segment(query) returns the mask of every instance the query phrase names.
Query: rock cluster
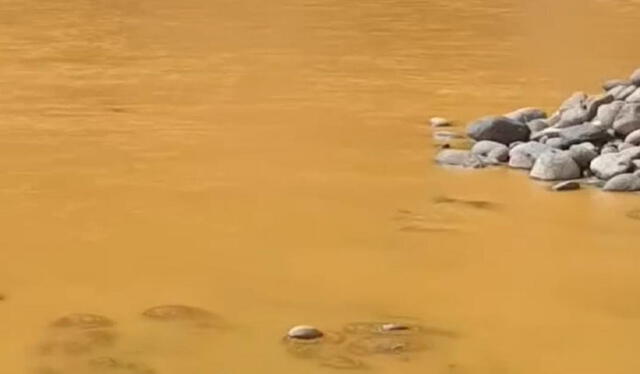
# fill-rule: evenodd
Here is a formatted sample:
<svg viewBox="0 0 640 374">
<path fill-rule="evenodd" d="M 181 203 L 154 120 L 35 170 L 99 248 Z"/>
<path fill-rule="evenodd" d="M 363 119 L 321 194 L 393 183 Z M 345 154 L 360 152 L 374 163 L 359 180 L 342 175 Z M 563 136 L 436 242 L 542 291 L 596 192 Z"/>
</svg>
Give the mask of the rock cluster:
<svg viewBox="0 0 640 374">
<path fill-rule="evenodd" d="M 583 92 L 577 92 L 567 98 L 550 117 L 539 108 L 523 108 L 504 115 L 485 117 L 472 122 L 467 129 L 467 136 L 475 142 L 470 150 L 454 149 L 444 149 L 435 157 L 438 164 L 477 169 L 497 165 L 506 165 L 511 168 L 528 170 L 531 178 L 544 181 L 575 182 L 562 184 L 552 189 L 558 191 L 575 190 L 588 178 L 597 178 L 591 184 L 601 186 L 604 191 L 640 191 L 640 68 L 627 79 L 609 80 L 603 84 L 604 92 L 596 95 L 588 95 Z"/>
</svg>

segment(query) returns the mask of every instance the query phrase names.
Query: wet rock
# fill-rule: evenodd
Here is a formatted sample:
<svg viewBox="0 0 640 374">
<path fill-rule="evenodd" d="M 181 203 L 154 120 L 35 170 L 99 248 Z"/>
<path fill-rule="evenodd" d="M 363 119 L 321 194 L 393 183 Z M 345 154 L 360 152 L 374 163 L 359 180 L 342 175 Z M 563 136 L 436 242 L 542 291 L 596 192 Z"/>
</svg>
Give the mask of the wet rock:
<svg viewBox="0 0 640 374">
<path fill-rule="evenodd" d="M 597 149 L 593 144 L 589 143 L 582 143 L 574 145 L 569 148 L 569 154 L 580 167 L 582 169 L 588 168 L 592 160 L 598 156 Z"/>
<path fill-rule="evenodd" d="M 581 171 L 579 166 L 567 152 L 555 150 L 549 150 L 539 156 L 530 172 L 530 177 L 541 180 L 562 180 L 575 179 L 581 177 Z"/>
<path fill-rule="evenodd" d="M 438 153 L 436 157 L 436 162 L 442 165 L 456 166 L 460 167 L 471 168 L 482 168 L 488 166 L 478 156 L 474 155 L 469 151 L 452 149 L 445 149 Z"/>
<path fill-rule="evenodd" d="M 607 181 L 602 190 L 609 191 L 627 192 L 636 191 L 640 191 L 640 176 L 630 173 L 623 174 L 617 175 L 616 176 Z"/>
<path fill-rule="evenodd" d="M 548 145 L 532 141 L 517 146 L 510 150 L 509 155 L 509 166 L 513 168 L 522 169 L 531 169 L 533 166 L 537 158 L 543 153 L 553 148 Z"/>
<path fill-rule="evenodd" d="M 608 91 L 618 86 L 627 86 L 631 84 L 631 80 L 619 79 L 610 79 L 612 80 L 608 80 L 603 83 L 603 90 Z"/>
<path fill-rule="evenodd" d="M 625 101 L 627 102 L 636 103 L 640 103 L 640 87 L 633 92 L 633 93 L 627 97 Z"/>
<path fill-rule="evenodd" d="M 631 82 L 636 85 L 639 86 L 640 86 L 640 68 L 639 68 L 633 72 L 630 78 Z"/>
<path fill-rule="evenodd" d="M 552 186 L 552 190 L 560 192 L 561 191 L 570 191 L 577 190 L 581 188 L 580 183 L 579 183 L 575 181 L 564 181 L 566 182 L 561 182 L 556 184 Z"/>
<path fill-rule="evenodd" d="M 597 143 L 603 143 L 610 139 L 610 136 L 605 128 L 600 126 L 595 126 L 588 123 L 586 124 L 578 125 L 564 129 L 560 133 L 560 138 L 561 140 L 558 148 L 566 149 L 572 145 L 586 142 Z"/>
<path fill-rule="evenodd" d="M 366 337 L 356 338 L 348 344 L 348 350 L 357 355 L 394 355 L 421 351 L 426 349 L 426 344 L 420 339 L 413 338 L 408 336 L 368 336 Z"/>
<path fill-rule="evenodd" d="M 526 123 L 534 120 L 547 118 L 546 112 L 538 108 L 526 107 L 527 108 L 522 108 L 509 113 L 504 115 L 506 117 L 522 123 Z"/>
<path fill-rule="evenodd" d="M 603 105 L 599 107 L 595 118 L 593 124 L 606 127 L 607 128 L 611 128 L 617 115 L 622 108 L 626 103 L 623 101 L 615 101 L 608 104 Z"/>
<path fill-rule="evenodd" d="M 504 162 L 508 161 L 509 153 L 509 148 L 505 145 L 501 143 L 500 143 L 487 140 L 478 142 L 472 147 L 471 152 L 473 154 L 480 157 L 489 163 Z"/>
<path fill-rule="evenodd" d="M 613 178 L 617 175 L 625 173 L 632 168 L 632 161 L 640 158 L 640 147 L 636 147 L 620 152 L 602 154 L 594 159 L 591 163 L 590 168 L 594 174 L 596 176 L 601 179 L 606 180 Z"/>
<path fill-rule="evenodd" d="M 301 325 L 300 326 L 296 326 L 292 328 L 288 331 L 287 336 L 289 339 L 306 340 L 319 339 L 324 336 L 323 332 L 313 326 Z"/>
<path fill-rule="evenodd" d="M 499 116 L 497 117 L 485 117 L 471 124 L 468 128 L 468 136 L 477 141 L 486 140 L 490 140 L 507 145 L 516 141 L 525 141 L 529 139 L 530 131 L 526 125 L 520 122 L 504 117 Z"/>
<path fill-rule="evenodd" d="M 619 112 L 613 124 L 613 127 L 616 133 L 626 137 L 628 135 L 632 132 L 636 130 L 640 129 L 640 103 L 628 103 L 623 106 Z"/>
<path fill-rule="evenodd" d="M 534 134 L 539 132 L 547 128 L 550 126 L 547 120 L 543 119 L 536 119 L 531 121 L 527 122 L 527 126 L 529 127 L 531 134 Z"/>
<path fill-rule="evenodd" d="M 61 328 L 73 328 L 81 329 L 104 328 L 113 327 L 115 324 L 111 319 L 97 314 L 90 314 L 78 313 L 76 314 L 71 314 L 60 318 L 54 321 L 51 325 L 52 327 Z"/>
<path fill-rule="evenodd" d="M 430 123 L 432 127 L 448 127 L 452 126 L 452 122 L 447 119 L 440 117 L 434 117 L 430 119 Z"/>
</svg>

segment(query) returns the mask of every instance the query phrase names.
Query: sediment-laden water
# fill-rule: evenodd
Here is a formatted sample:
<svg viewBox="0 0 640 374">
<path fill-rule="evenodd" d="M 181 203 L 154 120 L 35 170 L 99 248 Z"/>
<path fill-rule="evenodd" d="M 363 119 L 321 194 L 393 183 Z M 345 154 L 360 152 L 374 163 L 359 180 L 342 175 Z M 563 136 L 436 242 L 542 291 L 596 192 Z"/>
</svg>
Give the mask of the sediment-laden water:
<svg viewBox="0 0 640 374">
<path fill-rule="evenodd" d="M 0 335 L 0 372 L 10 374 L 330 373 L 344 367 L 381 373 L 504 374 L 636 374 L 640 368 L 636 342 L 640 327 L 639 196 L 609 194 L 590 189 L 556 195 L 514 170 L 453 171 L 433 165 L 436 146 L 426 119 L 438 115 L 463 123 L 486 114 L 501 114 L 530 104 L 551 111 L 575 90 L 597 92 L 605 78 L 624 77 L 639 66 L 638 33 L 640 2 L 628 0 L 512 0 L 214 1 L 0 0 Z M 308 325 L 347 336 L 340 345 L 323 344 L 309 360 L 291 353 L 282 340 L 291 326 Z M 422 325 L 420 337 L 377 337 L 344 332 L 345 326 L 368 326 L 372 323 Z"/>
</svg>

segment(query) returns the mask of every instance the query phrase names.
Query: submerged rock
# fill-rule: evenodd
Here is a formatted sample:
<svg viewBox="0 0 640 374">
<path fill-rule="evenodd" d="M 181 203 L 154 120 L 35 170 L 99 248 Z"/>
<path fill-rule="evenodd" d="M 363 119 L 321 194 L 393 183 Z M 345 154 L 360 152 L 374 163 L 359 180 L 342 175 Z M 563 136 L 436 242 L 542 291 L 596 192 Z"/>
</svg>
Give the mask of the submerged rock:
<svg viewBox="0 0 640 374">
<path fill-rule="evenodd" d="M 640 191 L 640 176 L 632 173 L 624 173 L 616 176 L 607 181 L 602 190 L 609 191 L 627 192 L 636 191 Z"/>
<path fill-rule="evenodd" d="M 580 178 L 581 174 L 581 171 L 579 166 L 567 152 L 555 150 L 550 150 L 540 155 L 531 170 L 530 175 L 533 179 L 547 180 L 551 181 L 556 180 L 564 180 Z"/>
<path fill-rule="evenodd" d="M 60 318 L 52 322 L 51 326 L 58 328 L 76 328 L 81 329 L 104 328 L 115 326 L 115 322 L 108 318 L 97 314 L 75 313 Z"/>
<path fill-rule="evenodd" d="M 443 165 L 456 166 L 468 168 L 482 168 L 488 165 L 479 158 L 479 157 L 473 154 L 469 151 L 452 149 L 445 149 L 438 153 L 436 157 L 436 162 Z"/>
<path fill-rule="evenodd" d="M 579 183 L 575 181 L 564 181 L 566 182 L 561 182 L 556 184 L 552 186 L 552 190 L 560 192 L 561 191 L 570 191 L 577 190 L 581 188 L 580 183 Z"/>
<path fill-rule="evenodd" d="M 318 329 L 312 326 L 304 325 L 300 325 L 291 328 L 287 333 L 287 337 L 290 339 L 306 340 L 319 339 L 323 337 L 324 333 Z"/>
<path fill-rule="evenodd" d="M 527 125 L 512 119 L 505 117 L 500 116 L 496 117 L 485 117 L 469 125 L 468 130 L 468 136 L 476 141 L 489 140 L 501 143 L 507 145 L 516 141 L 525 141 L 529 139 L 530 131 Z"/>
<path fill-rule="evenodd" d="M 148 319 L 159 321 L 210 321 L 219 319 L 220 317 L 209 311 L 198 307 L 183 305 L 162 305 L 158 306 L 152 307 L 143 312 L 142 316 Z"/>
</svg>

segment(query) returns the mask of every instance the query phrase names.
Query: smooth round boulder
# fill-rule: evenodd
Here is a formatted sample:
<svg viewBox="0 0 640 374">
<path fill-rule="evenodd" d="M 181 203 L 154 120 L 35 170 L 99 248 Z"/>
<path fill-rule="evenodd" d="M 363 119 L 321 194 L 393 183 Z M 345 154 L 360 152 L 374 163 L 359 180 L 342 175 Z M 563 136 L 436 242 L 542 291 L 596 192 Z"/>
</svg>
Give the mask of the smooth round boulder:
<svg viewBox="0 0 640 374">
<path fill-rule="evenodd" d="M 640 147 L 635 147 L 619 152 L 602 154 L 594 159 L 591 163 L 590 166 L 591 171 L 600 179 L 605 180 L 611 179 L 617 175 L 625 173 L 631 169 L 633 164 L 632 161 L 640 158 Z"/>
<path fill-rule="evenodd" d="M 625 139 L 625 143 L 635 145 L 635 146 L 640 145 L 640 129 L 639 129 L 630 133 Z"/>
<path fill-rule="evenodd" d="M 602 126 L 595 126 L 589 123 L 585 123 L 585 124 L 573 126 L 560 131 L 559 136 L 560 141 L 558 148 L 565 149 L 575 144 L 587 142 L 602 144 L 611 138 L 611 137 L 606 128 Z"/>
<path fill-rule="evenodd" d="M 607 181 L 603 188 L 604 191 L 625 192 L 640 191 L 640 176 L 632 173 L 625 173 L 616 176 Z"/>
<path fill-rule="evenodd" d="M 593 144 L 589 143 L 582 143 L 571 146 L 568 151 L 570 155 L 582 169 L 588 168 L 592 160 L 598 156 L 597 149 Z"/>
<path fill-rule="evenodd" d="M 566 180 L 579 178 L 581 175 L 581 171 L 578 165 L 569 154 L 568 152 L 555 150 L 550 150 L 540 155 L 536 161 L 530 173 L 530 177 L 535 179 L 551 181 L 558 180 Z"/>
<path fill-rule="evenodd" d="M 533 141 L 532 141 L 518 145 L 509 151 L 509 166 L 513 168 L 522 169 L 531 169 L 533 166 L 537 158 L 543 153 L 553 148 L 548 145 Z"/>
<path fill-rule="evenodd" d="M 504 144 L 488 140 L 480 141 L 475 143 L 471 150 L 471 153 L 482 158 L 490 163 L 501 162 L 507 162 L 509 155 L 509 148 Z"/>
<path fill-rule="evenodd" d="M 625 105 L 625 101 L 613 101 L 612 103 L 606 104 L 599 107 L 597 111 L 596 117 L 592 123 L 607 128 L 611 128 L 621 108 Z"/>
<path fill-rule="evenodd" d="M 485 117 L 470 124 L 467 131 L 468 136 L 476 141 L 489 140 L 507 145 L 516 141 L 525 141 L 529 139 L 530 133 L 529 127 L 527 125 L 515 120 L 501 116 L 495 117 Z"/>
<path fill-rule="evenodd" d="M 640 129 L 640 103 L 627 103 L 622 107 L 617 116 L 613 124 L 613 127 L 616 133 L 626 137 L 627 136 L 634 131 Z"/>
<path fill-rule="evenodd" d="M 287 333 L 287 337 L 290 339 L 303 340 L 310 340 L 319 339 L 323 337 L 324 333 L 318 329 L 312 326 L 304 325 L 298 325 L 300 326 L 295 326 L 290 329 Z"/>
</svg>

